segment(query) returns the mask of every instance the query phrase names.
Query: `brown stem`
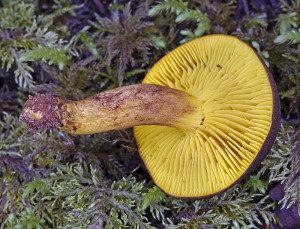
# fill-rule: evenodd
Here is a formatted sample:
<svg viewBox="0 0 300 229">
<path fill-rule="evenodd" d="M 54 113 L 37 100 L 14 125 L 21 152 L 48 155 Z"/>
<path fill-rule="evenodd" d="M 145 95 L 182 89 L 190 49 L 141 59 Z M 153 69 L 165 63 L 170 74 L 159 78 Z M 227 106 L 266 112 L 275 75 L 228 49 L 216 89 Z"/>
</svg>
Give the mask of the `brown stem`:
<svg viewBox="0 0 300 229">
<path fill-rule="evenodd" d="M 56 123 L 53 125 L 47 124 L 47 128 L 55 126 L 59 122 L 61 128 L 67 132 L 74 134 L 89 134 L 118 129 L 123 129 L 140 125 L 161 125 L 172 126 L 180 128 L 195 128 L 202 123 L 201 107 L 200 101 L 196 98 L 181 91 L 162 86 L 146 84 L 139 84 L 130 86 L 120 87 L 116 89 L 100 93 L 94 96 L 78 101 L 63 101 L 57 98 L 55 99 L 56 103 L 56 111 L 51 113 L 51 116 L 57 116 Z M 28 104 L 32 106 L 32 102 L 28 101 L 25 105 L 21 119 L 29 124 L 36 121 L 28 121 L 28 115 L 32 119 L 43 120 L 48 114 L 41 110 L 33 109 Z"/>
</svg>

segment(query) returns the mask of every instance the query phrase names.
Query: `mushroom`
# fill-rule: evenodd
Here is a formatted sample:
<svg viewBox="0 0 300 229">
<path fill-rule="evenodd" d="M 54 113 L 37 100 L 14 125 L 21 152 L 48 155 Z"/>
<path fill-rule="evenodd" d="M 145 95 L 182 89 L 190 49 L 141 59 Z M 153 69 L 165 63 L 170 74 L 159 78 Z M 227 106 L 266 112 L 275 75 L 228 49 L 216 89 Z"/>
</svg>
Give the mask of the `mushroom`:
<svg viewBox="0 0 300 229">
<path fill-rule="evenodd" d="M 91 134 L 110 130 L 134 127 L 134 133 L 141 157 L 155 184 L 168 194 L 172 196 L 184 198 L 200 198 L 209 197 L 224 191 L 236 184 L 259 164 L 269 151 L 274 141 L 280 125 L 280 108 L 278 94 L 275 83 L 270 73 L 255 51 L 245 43 L 235 37 L 226 35 L 208 35 L 189 42 L 175 49 L 160 60 L 147 74 L 142 84 L 121 87 L 116 89 L 100 93 L 94 96 L 78 101 L 66 101 L 51 95 L 39 95 L 32 97 L 26 102 L 20 119 L 26 122 L 32 130 L 58 127 L 71 134 Z"/>
</svg>

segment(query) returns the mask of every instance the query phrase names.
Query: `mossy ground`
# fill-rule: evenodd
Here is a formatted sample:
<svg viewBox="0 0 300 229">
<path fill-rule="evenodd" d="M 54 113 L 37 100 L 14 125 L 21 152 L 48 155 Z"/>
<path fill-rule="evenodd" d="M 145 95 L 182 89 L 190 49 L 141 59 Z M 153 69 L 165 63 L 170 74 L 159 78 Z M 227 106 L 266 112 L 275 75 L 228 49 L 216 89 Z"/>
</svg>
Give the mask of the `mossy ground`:
<svg viewBox="0 0 300 229">
<path fill-rule="evenodd" d="M 147 1 L 121 1 L 97 0 L 90 1 L 68 0 L 55 1 L 37 0 L 0 0 L 0 191 L 0 228 L 183 228 L 249 228 L 267 225 L 273 228 L 280 225 L 285 228 L 296 228 L 299 223 L 299 195 L 300 184 L 299 171 L 300 137 L 299 123 L 300 111 L 300 0 L 278 1 L 226 1 L 194 0 L 186 2 L 181 0 Z M 18 120 L 21 109 L 29 94 L 51 93 L 67 99 L 79 99 L 121 85 L 128 85 L 141 82 L 145 74 L 162 56 L 182 43 L 200 36 L 215 33 L 223 33 L 237 36 L 251 45 L 258 53 L 269 67 L 277 84 L 280 94 L 282 117 L 282 128 L 270 153 L 260 166 L 240 184 L 220 195 L 203 201 L 187 201 L 168 197 L 155 186 L 143 168 L 137 150 L 131 129 L 86 136 L 71 136 L 57 130 L 48 131 L 32 135 Z"/>
</svg>

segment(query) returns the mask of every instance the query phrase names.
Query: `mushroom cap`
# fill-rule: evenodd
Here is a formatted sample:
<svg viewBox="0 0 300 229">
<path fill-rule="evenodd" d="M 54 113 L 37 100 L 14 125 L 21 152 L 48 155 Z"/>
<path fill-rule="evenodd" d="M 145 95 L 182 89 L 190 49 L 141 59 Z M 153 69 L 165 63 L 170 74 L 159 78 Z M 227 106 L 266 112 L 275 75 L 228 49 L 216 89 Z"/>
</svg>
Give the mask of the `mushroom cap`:
<svg viewBox="0 0 300 229">
<path fill-rule="evenodd" d="M 178 128 L 166 126 L 148 125 L 134 127 L 134 132 L 141 157 L 155 183 L 169 195 L 184 198 L 204 198 L 223 192 L 238 182 L 261 162 L 270 149 L 274 141 L 280 125 L 280 109 L 278 93 L 273 78 L 261 59 L 252 48 L 242 41 L 235 37 L 227 35 L 208 35 L 189 42 L 177 48 L 162 58 L 149 72 L 142 83 L 162 85 L 184 91 L 198 98 L 202 103 L 203 122 L 198 128 L 190 129 Z"/>
</svg>

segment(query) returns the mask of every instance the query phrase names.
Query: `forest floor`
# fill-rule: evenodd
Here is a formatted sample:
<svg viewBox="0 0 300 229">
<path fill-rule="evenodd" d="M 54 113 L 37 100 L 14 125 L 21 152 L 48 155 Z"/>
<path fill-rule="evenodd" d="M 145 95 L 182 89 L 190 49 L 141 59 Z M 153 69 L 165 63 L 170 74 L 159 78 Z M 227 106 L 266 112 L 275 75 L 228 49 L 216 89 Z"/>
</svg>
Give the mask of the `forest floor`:
<svg viewBox="0 0 300 229">
<path fill-rule="evenodd" d="M 162 0 L 158 1 L 98 0 L 0 0 L 0 228 L 224 228 L 300 228 L 300 178 L 299 174 L 300 140 L 300 0 L 279 1 L 247 0 L 222 1 L 212 0 Z M 281 128 L 272 149 L 260 166 L 240 183 L 227 191 L 206 200 L 190 201 L 170 197 L 156 187 L 142 165 L 135 142 L 132 129 L 82 136 L 70 135 L 55 129 L 33 134 L 19 120 L 20 113 L 28 96 L 40 93 L 50 93 L 65 99 L 78 100 L 119 86 L 140 83 L 151 67 L 165 54 L 184 43 L 207 34 L 228 34 L 236 36 L 250 45 L 258 54 L 269 68 L 276 82 L 280 97 L 281 111 Z"/>
</svg>

